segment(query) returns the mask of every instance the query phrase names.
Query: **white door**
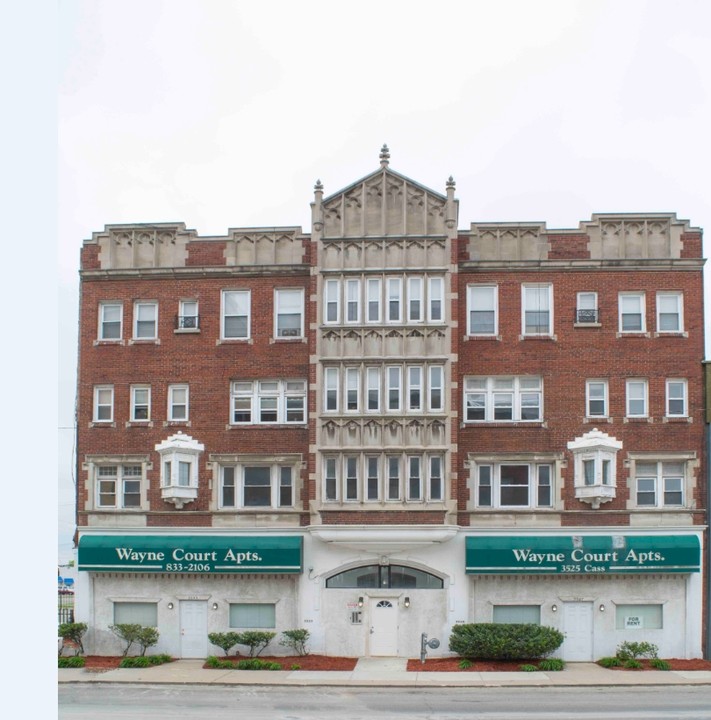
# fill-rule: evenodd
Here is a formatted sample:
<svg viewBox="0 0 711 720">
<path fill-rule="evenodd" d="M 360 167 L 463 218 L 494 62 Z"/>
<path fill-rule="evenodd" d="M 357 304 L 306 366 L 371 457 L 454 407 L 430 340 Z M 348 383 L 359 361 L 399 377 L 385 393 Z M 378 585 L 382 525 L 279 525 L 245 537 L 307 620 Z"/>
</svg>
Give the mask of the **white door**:
<svg viewBox="0 0 711 720">
<path fill-rule="evenodd" d="M 207 601 L 189 601 L 180 601 L 181 658 L 207 658 Z"/>
<path fill-rule="evenodd" d="M 397 656 L 398 620 L 398 602 L 394 599 L 371 599 L 370 655 L 375 656 Z"/>
<path fill-rule="evenodd" d="M 564 602 L 563 607 L 563 630 L 565 638 L 561 650 L 563 660 L 577 662 L 593 661 L 593 602 Z"/>
</svg>

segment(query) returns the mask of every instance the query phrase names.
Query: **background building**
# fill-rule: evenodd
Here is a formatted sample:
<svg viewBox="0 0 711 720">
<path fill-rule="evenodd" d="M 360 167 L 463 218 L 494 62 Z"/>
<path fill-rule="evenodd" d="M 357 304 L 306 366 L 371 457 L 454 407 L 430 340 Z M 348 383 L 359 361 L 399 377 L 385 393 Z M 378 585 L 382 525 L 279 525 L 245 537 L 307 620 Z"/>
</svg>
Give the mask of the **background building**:
<svg viewBox="0 0 711 720">
<path fill-rule="evenodd" d="M 161 650 L 183 658 L 209 655 L 208 631 L 309 628 L 312 651 L 336 655 L 418 655 L 422 631 L 447 641 L 452 625 L 463 622 L 540 622 L 566 631 L 561 657 L 584 661 L 611 654 L 622 639 L 649 639 L 669 658 L 702 655 L 704 593 L 702 566 L 707 500 L 704 419 L 701 231 L 670 214 L 599 214 L 573 230 L 549 230 L 543 223 L 475 224 L 461 231 L 453 179 L 441 194 L 391 170 L 386 146 L 376 171 L 329 197 L 316 183 L 310 234 L 296 227 L 237 228 L 220 237 L 201 237 L 180 223 L 111 225 L 85 242 L 82 248 L 78 433 L 79 584 L 77 618 L 90 623 L 90 651 L 115 654 L 119 644 L 107 627 L 116 621 L 157 625 Z"/>
</svg>

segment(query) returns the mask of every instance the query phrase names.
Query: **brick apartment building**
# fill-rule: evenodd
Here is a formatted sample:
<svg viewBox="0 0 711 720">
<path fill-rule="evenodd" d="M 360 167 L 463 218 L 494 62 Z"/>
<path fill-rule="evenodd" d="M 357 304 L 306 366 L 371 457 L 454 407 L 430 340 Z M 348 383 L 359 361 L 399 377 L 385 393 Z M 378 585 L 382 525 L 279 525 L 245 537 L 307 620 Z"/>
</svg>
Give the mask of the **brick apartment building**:
<svg viewBox="0 0 711 720">
<path fill-rule="evenodd" d="M 117 621 L 158 626 L 161 650 L 182 658 L 211 655 L 208 631 L 308 628 L 311 651 L 335 655 L 419 655 L 421 632 L 441 638 L 445 655 L 451 627 L 460 622 L 537 622 L 566 631 L 561 658 L 586 661 L 611 654 L 623 639 L 649 639 L 668 657 L 700 657 L 703 651 L 706 506 L 701 231 L 670 213 L 595 215 L 576 229 L 552 230 L 541 223 L 476 223 L 460 230 L 454 181 L 450 178 L 442 195 L 392 170 L 384 146 L 378 170 L 329 197 L 316 183 L 310 234 L 297 227 L 234 228 L 221 237 L 202 237 L 180 223 L 109 225 L 83 243 L 81 264 L 77 514 L 80 574 L 77 618 L 88 622 L 90 652 L 114 654 L 119 644 L 107 627 Z"/>
</svg>

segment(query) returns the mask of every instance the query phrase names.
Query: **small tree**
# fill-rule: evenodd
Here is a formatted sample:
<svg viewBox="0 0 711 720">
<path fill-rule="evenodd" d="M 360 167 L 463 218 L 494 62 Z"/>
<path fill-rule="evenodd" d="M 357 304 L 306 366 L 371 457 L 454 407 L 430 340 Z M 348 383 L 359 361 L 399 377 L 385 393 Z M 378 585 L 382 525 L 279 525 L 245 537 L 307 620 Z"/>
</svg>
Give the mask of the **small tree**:
<svg viewBox="0 0 711 720">
<path fill-rule="evenodd" d="M 282 631 L 283 638 L 281 639 L 279 644 L 293 649 L 296 654 L 300 656 L 304 656 L 308 654 L 306 647 L 310 634 L 307 629 L 293 629 L 293 630 Z"/>
<path fill-rule="evenodd" d="M 142 627 L 135 641 L 141 646 L 141 656 L 144 656 L 148 647 L 151 647 L 157 644 L 159 637 L 159 631 L 153 627 Z"/>
<path fill-rule="evenodd" d="M 80 655 L 84 653 L 84 651 L 82 639 L 88 628 L 87 623 L 62 623 L 59 627 L 58 633 L 64 640 L 68 640 L 76 644 L 76 649 L 75 655 Z"/>
<path fill-rule="evenodd" d="M 249 647 L 249 657 L 258 657 L 276 635 L 276 632 L 254 631 L 246 631 L 238 634 L 237 644 L 245 645 Z"/>
<path fill-rule="evenodd" d="M 135 642 L 137 642 L 143 628 L 140 624 L 131 624 L 123 623 L 109 626 L 109 629 L 121 639 L 126 645 L 123 652 L 123 656 L 126 657 L 131 646 Z"/>
<path fill-rule="evenodd" d="M 214 645 L 223 649 L 226 657 L 229 653 L 229 650 L 237 644 L 239 643 L 239 633 L 233 632 L 226 632 L 224 633 L 209 633 L 208 636 L 209 641 Z"/>
<path fill-rule="evenodd" d="M 625 641 L 617 647 L 616 657 L 623 661 L 636 660 L 641 657 L 654 658 L 658 658 L 658 649 L 657 645 L 645 641 L 639 642 Z"/>
</svg>

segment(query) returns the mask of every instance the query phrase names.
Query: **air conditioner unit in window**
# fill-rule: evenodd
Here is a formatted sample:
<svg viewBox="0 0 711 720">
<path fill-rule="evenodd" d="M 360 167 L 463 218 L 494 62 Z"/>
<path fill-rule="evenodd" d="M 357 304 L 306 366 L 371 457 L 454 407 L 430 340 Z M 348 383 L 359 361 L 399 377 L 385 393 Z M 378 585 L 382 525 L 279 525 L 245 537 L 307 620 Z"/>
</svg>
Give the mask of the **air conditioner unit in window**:
<svg viewBox="0 0 711 720">
<path fill-rule="evenodd" d="M 283 337 L 298 337 L 299 333 L 299 330 L 294 328 L 295 329 L 282 329 L 280 332 L 280 336 Z"/>
</svg>

